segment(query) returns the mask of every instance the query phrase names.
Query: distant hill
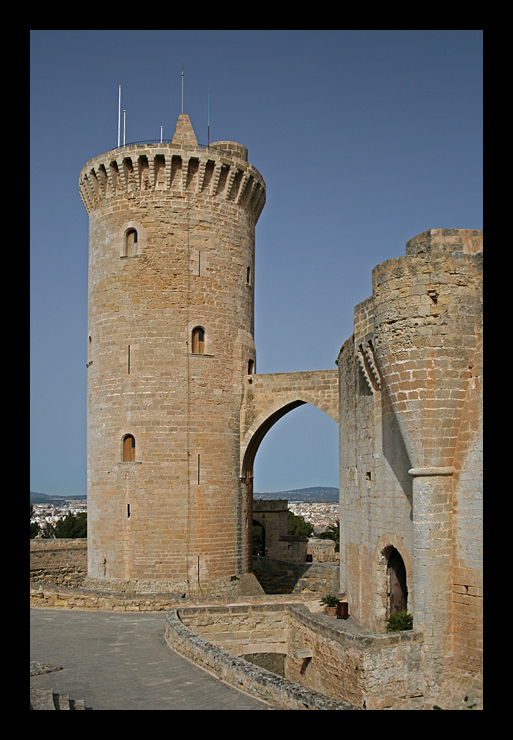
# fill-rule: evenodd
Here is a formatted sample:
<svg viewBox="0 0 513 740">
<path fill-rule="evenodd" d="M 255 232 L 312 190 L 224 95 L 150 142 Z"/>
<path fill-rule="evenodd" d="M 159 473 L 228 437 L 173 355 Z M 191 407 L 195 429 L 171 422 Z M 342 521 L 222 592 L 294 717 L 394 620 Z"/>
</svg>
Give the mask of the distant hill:
<svg viewBox="0 0 513 740">
<path fill-rule="evenodd" d="M 311 487 L 307 488 L 267 493 L 254 492 L 254 498 L 267 500 L 272 499 L 286 499 L 290 501 L 318 502 L 321 503 L 337 503 L 339 500 L 339 489 L 334 487 Z"/>
<path fill-rule="evenodd" d="M 30 503 L 48 503 L 55 502 L 57 503 L 69 500 L 86 500 L 87 496 L 86 495 L 80 496 L 60 496 L 50 495 L 42 493 L 30 491 Z"/>
<path fill-rule="evenodd" d="M 284 491 L 260 493 L 258 492 L 254 493 L 254 498 L 269 500 L 270 499 L 285 499 L 295 501 L 330 503 L 337 503 L 339 499 L 339 489 L 334 487 L 310 487 L 306 488 Z M 60 503 L 67 500 L 86 500 L 86 495 L 80 496 L 58 496 L 30 491 L 30 503 L 49 503 L 53 502 Z"/>
</svg>

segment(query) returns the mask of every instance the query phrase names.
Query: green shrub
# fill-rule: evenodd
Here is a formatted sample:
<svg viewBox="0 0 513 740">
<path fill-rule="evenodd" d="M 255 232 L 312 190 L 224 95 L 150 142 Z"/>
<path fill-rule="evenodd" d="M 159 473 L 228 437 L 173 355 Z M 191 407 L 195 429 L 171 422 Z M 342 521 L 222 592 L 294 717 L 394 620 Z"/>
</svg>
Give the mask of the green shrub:
<svg viewBox="0 0 513 740">
<path fill-rule="evenodd" d="M 413 627 L 413 616 L 406 611 L 393 612 L 384 620 L 387 622 L 386 631 L 391 632 L 407 630 L 411 630 Z"/>
<path fill-rule="evenodd" d="M 330 593 L 329 593 L 320 600 L 320 604 L 329 607 L 336 607 L 339 601 L 339 597 Z"/>
</svg>

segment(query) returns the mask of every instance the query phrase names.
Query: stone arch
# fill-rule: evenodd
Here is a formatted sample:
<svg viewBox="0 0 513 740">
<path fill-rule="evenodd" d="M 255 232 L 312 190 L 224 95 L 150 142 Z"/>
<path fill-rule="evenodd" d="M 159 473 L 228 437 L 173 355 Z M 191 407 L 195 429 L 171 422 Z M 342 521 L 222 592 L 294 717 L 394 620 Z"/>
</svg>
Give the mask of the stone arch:
<svg viewBox="0 0 513 740">
<path fill-rule="evenodd" d="M 241 478 L 252 477 L 254 460 L 259 447 L 267 432 L 284 416 L 295 408 L 308 403 L 325 412 L 338 423 L 336 415 L 322 399 L 313 393 L 306 391 L 294 391 L 286 394 L 277 399 L 271 406 L 259 414 L 245 434 L 241 444 Z"/>
<path fill-rule="evenodd" d="M 241 436 L 239 471 L 242 488 L 241 492 L 246 519 L 246 558 L 249 570 L 252 570 L 252 537 L 250 537 L 250 524 L 253 520 L 253 466 L 256 454 L 263 439 L 276 422 L 292 410 L 301 405 L 308 403 L 325 412 L 338 424 L 339 396 L 338 370 L 327 370 L 290 373 L 263 374 L 247 375 L 244 380 L 244 396 L 241 408 L 240 422 Z"/>
</svg>

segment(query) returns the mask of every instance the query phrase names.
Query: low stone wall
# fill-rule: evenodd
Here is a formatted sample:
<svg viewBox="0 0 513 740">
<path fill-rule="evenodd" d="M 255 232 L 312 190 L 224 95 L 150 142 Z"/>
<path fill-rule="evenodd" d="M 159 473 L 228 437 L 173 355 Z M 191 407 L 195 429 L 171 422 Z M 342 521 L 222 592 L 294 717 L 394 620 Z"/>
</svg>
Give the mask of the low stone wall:
<svg viewBox="0 0 513 740">
<path fill-rule="evenodd" d="M 267 594 L 312 592 L 321 596 L 329 592 L 339 593 L 340 568 L 338 563 L 318 563 L 294 562 L 265 557 L 253 557 L 253 571 L 264 590 Z"/>
<path fill-rule="evenodd" d="M 150 593 L 141 595 L 129 594 L 125 592 L 114 592 L 76 587 L 69 587 L 31 582 L 30 587 L 30 606 L 36 607 L 123 611 L 133 612 L 138 611 L 165 611 L 181 601 L 182 594 L 170 594 Z"/>
<path fill-rule="evenodd" d="M 224 648 L 234 655 L 241 656 L 247 654 L 268 654 L 273 653 L 286 654 L 289 614 L 284 603 L 268 604 L 240 604 L 213 606 L 184 607 L 178 611 L 182 623 L 212 643 Z"/>
<path fill-rule="evenodd" d="M 165 611 L 177 605 L 204 606 L 215 606 L 219 604 L 219 597 L 202 597 L 185 598 L 183 593 L 162 592 L 137 594 L 128 592 L 80 587 L 67 587 L 31 582 L 30 587 L 30 606 L 38 608 L 54 608 L 85 609 L 115 611 Z M 240 602 L 245 604 L 252 603 L 256 604 L 281 603 L 292 601 L 307 604 L 310 610 L 323 610 L 317 599 L 312 599 L 312 594 L 276 595 L 263 595 L 257 596 L 243 596 L 231 595 L 230 602 L 236 604 Z"/>
<path fill-rule="evenodd" d="M 367 709 L 418 709 L 425 691 L 423 656 L 423 634 L 414 630 L 395 633 L 377 634 L 346 628 L 337 620 L 333 620 L 333 625 L 323 616 L 311 613 L 303 605 L 295 604 L 288 607 L 291 617 L 288 627 L 287 655 L 294 655 L 299 650 L 309 648 L 312 652 L 312 659 L 304 661 L 288 660 L 286 676 L 292 680 Z"/>
<path fill-rule="evenodd" d="M 171 648 L 215 674 L 228 683 L 258 696 L 278 708 L 290 710 L 352 710 L 358 708 L 345 702 L 333 699 L 294 683 L 263 668 L 234 655 L 212 643 L 183 624 L 176 609 L 167 612 L 165 638 Z"/>
<path fill-rule="evenodd" d="M 87 574 L 87 538 L 70 539 L 57 538 L 55 539 L 30 539 L 30 579 L 34 582 L 43 582 L 48 584 L 68 586 L 80 586 Z"/>
<path fill-rule="evenodd" d="M 360 708 L 374 709 L 419 708 L 424 694 L 424 684 L 422 650 L 423 634 L 413 631 L 390 634 L 374 634 L 365 632 L 357 625 L 345 625 L 339 620 L 329 620 L 325 615 L 313 614 L 303 603 L 283 603 L 271 604 L 236 604 L 220 606 L 191 606 L 179 607 L 177 617 L 190 632 L 181 631 L 176 650 L 198 661 L 228 680 L 224 675 L 228 659 L 223 657 L 220 666 L 216 667 L 219 649 L 228 651 L 233 659 L 245 656 L 260 665 L 276 662 L 271 656 L 283 656 L 279 661 L 284 678 L 307 689 Z M 235 681 L 242 669 L 238 662 L 231 680 Z"/>
</svg>

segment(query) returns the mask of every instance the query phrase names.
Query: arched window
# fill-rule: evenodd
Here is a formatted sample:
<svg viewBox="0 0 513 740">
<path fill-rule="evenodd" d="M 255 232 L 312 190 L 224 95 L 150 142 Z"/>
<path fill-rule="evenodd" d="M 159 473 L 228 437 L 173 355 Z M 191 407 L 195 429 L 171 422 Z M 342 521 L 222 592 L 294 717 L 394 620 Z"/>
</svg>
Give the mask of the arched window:
<svg viewBox="0 0 513 740">
<path fill-rule="evenodd" d="M 205 346 L 205 334 L 204 329 L 200 327 L 195 327 L 192 332 L 192 354 L 204 354 Z"/>
<path fill-rule="evenodd" d="M 250 359 L 248 362 L 248 375 L 252 375 L 254 372 L 254 360 Z"/>
<path fill-rule="evenodd" d="M 132 228 L 127 231 L 125 237 L 125 248 L 124 252 L 126 257 L 135 256 L 137 253 L 137 247 L 138 237 L 137 230 Z"/>
<path fill-rule="evenodd" d="M 135 462 L 135 439 L 132 435 L 128 434 L 123 439 L 123 462 Z"/>
</svg>

